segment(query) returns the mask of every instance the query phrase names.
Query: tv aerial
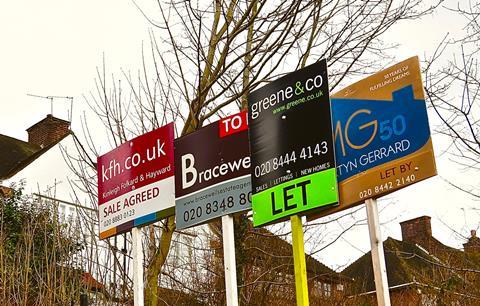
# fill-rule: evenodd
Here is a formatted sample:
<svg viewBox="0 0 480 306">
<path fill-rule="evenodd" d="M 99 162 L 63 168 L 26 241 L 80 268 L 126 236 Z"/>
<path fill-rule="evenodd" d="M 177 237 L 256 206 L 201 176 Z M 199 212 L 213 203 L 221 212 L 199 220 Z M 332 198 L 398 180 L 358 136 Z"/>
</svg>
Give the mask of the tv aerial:
<svg viewBox="0 0 480 306">
<path fill-rule="evenodd" d="M 53 100 L 56 99 L 65 99 L 70 100 L 70 111 L 68 112 L 69 114 L 69 120 L 70 124 L 72 120 L 73 102 L 73 97 L 69 96 L 44 96 L 40 95 L 30 94 L 27 93 L 27 96 L 46 99 L 50 100 L 50 109 L 51 109 L 50 113 L 53 117 Z"/>
</svg>

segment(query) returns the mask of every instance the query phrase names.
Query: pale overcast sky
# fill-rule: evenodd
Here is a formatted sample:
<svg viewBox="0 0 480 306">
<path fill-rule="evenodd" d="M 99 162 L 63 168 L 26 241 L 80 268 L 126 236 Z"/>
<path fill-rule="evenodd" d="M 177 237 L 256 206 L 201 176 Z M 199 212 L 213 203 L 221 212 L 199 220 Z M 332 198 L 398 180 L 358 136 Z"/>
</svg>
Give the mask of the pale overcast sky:
<svg viewBox="0 0 480 306">
<path fill-rule="evenodd" d="M 81 132 L 79 122 L 80 110 L 85 109 L 83 96 L 94 90 L 96 67 L 101 65 L 104 53 L 110 71 L 117 71 L 121 68 L 135 71 L 139 66 L 142 40 L 148 43 L 149 24 L 131 1 L 123 0 L 82 1 L 50 0 L 0 1 L 0 36 L 2 40 L 0 51 L 0 98 L 1 104 L 0 133 L 26 140 L 25 129 L 38 121 L 50 112 L 49 100 L 27 96 L 31 94 L 46 96 L 74 96 L 74 112 L 72 128 L 77 133 Z M 448 155 L 441 155 L 446 142 L 434 135 L 434 143 L 436 151 L 439 176 L 400 191 L 381 201 L 380 208 L 385 208 L 381 215 L 383 237 L 391 236 L 400 240 L 400 229 L 398 222 L 423 215 L 431 215 L 434 235 L 443 242 L 459 248 L 463 242 L 450 231 L 446 225 L 450 226 L 465 235 L 479 224 L 479 203 L 448 186 L 440 177 L 462 181 L 466 174 L 452 165 Z M 447 31 L 455 33 L 461 29 L 462 23 L 444 11 L 412 23 L 404 22 L 394 28 L 386 39 L 390 43 L 400 43 L 394 54 L 399 61 L 415 55 L 423 56 L 431 53 Z M 318 254 L 319 258 L 332 267 L 340 266 L 355 259 L 370 248 L 366 225 L 349 232 L 335 245 Z M 54 115 L 67 119 L 68 100 L 57 99 L 54 103 Z M 435 125 L 435 115 L 430 113 L 430 122 Z M 447 1 L 447 5 L 455 6 L 458 1 Z M 332 227 L 331 236 L 341 229 Z M 152 4 L 156 1 L 141 1 Z M 470 177 L 479 178 L 478 173 Z M 365 216 L 363 210 L 358 216 Z"/>
</svg>

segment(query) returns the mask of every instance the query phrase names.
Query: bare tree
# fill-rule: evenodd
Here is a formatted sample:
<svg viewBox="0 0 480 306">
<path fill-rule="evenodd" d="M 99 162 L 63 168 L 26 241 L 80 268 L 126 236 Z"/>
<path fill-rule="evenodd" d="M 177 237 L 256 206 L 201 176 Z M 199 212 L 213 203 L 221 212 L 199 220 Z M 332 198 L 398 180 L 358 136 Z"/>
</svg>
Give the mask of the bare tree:
<svg viewBox="0 0 480 306">
<path fill-rule="evenodd" d="M 345 0 L 309 1 L 211 1 L 158 1 L 156 12 L 146 11 L 138 4 L 137 8 L 151 24 L 151 44 L 146 48 L 142 48 L 142 67 L 136 75 L 123 71 L 120 77 L 108 77 L 105 63 L 98 71 L 95 92 L 85 98 L 93 110 L 94 116 L 103 125 L 110 147 L 114 147 L 132 137 L 149 131 L 171 121 L 175 121 L 179 136 L 195 131 L 205 123 L 246 106 L 246 97 L 248 92 L 286 73 L 324 58 L 328 60 L 330 89 L 334 88 L 356 75 L 369 73 L 379 68 L 379 59 L 388 58 L 389 47 L 382 44 L 381 37 L 392 25 L 401 20 L 418 18 L 432 11 L 438 4 L 425 7 L 420 0 L 392 1 Z M 154 306 L 158 303 L 158 283 L 168 256 L 175 230 L 174 217 L 170 217 L 156 225 L 148 227 L 147 282 L 147 301 Z M 100 152 L 98 135 L 91 130 L 93 120 L 85 118 L 83 133 L 86 137 L 77 140 L 80 156 L 71 159 L 70 165 L 81 180 L 77 187 L 91 195 L 92 203 L 97 203 L 97 193 L 95 161 Z"/>
<path fill-rule="evenodd" d="M 463 37 L 458 38 L 446 36 L 432 56 L 427 59 L 427 65 L 425 70 L 426 80 L 425 90 L 430 104 L 440 119 L 442 123 L 437 130 L 440 134 L 445 135 L 452 141 L 449 151 L 453 156 L 455 162 L 468 169 L 480 170 L 480 105 L 479 100 L 480 96 L 480 75 L 478 59 L 479 52 L 480 28 L 478 17 L 480 13 L 480 4 L 474 0 L 457 7 L 449 9 L 452 14 L 459 14 L 465 18 L 465 25 Z M 480 198 L 477 185 L 468 186 L 451 182 L 449 183 L 476 198 Z M 472 184 L 478 183 L 472 180 Z"/>
<path fill-rule="evenodd" d="M 91 288 L 83 279 L 87 274 L 78 263 L 78 255 L 82 253 L 83 245 L 78 239 L 78 233 L 74 230 L 74 226 L 60 223 L 57 211 L 52 203 L 47 203 L 35 196 L 23 194 L 23 181 L 16 185 L 12 185 L 7 195 L 0 193 L 0 301 L 1 305 L 42 305 L 69 304 L 79 300 L 80 294 L 88 292 Z"/>
</svg>

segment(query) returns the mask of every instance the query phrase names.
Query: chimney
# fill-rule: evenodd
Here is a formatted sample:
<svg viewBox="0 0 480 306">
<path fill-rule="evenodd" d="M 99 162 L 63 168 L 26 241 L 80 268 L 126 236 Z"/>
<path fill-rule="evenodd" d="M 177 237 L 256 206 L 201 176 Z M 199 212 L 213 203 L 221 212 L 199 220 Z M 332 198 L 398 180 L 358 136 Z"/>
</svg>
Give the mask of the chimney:
<svg viewBox="0 0 480 306">
<path fill-rule="evenodd" d="M 408 242 L 421 245 L 427 247 L 428 243 L 432 238 L 431 221 L 431 217 L 427 216 L 422 216 L 417 218 L 401 222 L 402 240 Z"/>
<path fill-rule="evenodd" d="M 28 135 L 28 142 L 39 146 L 43 148 L 57 143 L 67 135 L 70 133 L 70 122 L 54 117 L 49 114 L 42 120 L 27 129 Z"/>
<path fill-rule="evenodd" d="M 468 241 L 467 243 L 463 244 L 464 248 L 464 251 L 467 253 L 480 253 L 480 239 L 478 236 L 477 238 L 476 230 L 471 230 L 471 236 Z"/>
<path fill-rule="evenodd" d="M 13 196 L 13 189 L 11 188 L 0 185 L 0 197 L 3 198 L 9 198 Z"/>
</svg>

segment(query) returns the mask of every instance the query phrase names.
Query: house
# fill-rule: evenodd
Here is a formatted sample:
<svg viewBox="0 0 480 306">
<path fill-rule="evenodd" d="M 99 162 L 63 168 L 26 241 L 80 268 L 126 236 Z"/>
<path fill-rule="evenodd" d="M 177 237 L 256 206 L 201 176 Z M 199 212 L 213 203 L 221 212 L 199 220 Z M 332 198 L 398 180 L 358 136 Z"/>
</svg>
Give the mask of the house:
<svg viewBox="0 0 480 306">
<path fill-rule="evenodd" d="M 242 304 L 247 305 L 296 305 L 294 267 L 292 245 L 280 236 L 275 234 L 264 228 L 253 228 L 252 222 L 248 221 L 246 234 L 242 240 L 242 246 L 235 246 L 241 249 L 241 258 L 237 258 L 237 267 L 241 261 L 244 267 L 243 274 L 243 283 L 244 283 Z M 306 254 L 306 264 L 310 305 L 340 305 L 345 297 L 344 290 L 346 284 L 350 284 L 352 279 L 329 268 L 312 256 Z M 221 239 L 211 241 L 212 248 L 216 250 L 216 260 L 215 264 L 219 272 L 216 287 L 223 288 L 223 252 Z"/>
<path fill-rule="evenodd" d="M 28 136 L 27 141 L 0 134 L 0 194 L 6 194 L 13 183 L 18 186 L 23 181 L 24 193 L 34 195 L 48 204 L 58 205 L 58 213 L 63 221 L 74 217 L 79 209 L 84 210 L 93 215 L 96 211 L 88 205 L 87 196 L 80 194 L 72 194 L 71 180 L 74 179 L 73 174 L 64 160 L 64 154 L 72 154 L 77 148 L 72 131 L 70 129 L 70 122 L 53 116 L 49 114 L 44 118 L 26 129 Z"/>
<path fill-rule="evenodd" d="M 24 181 L 24 191 L 28 194 L 35 194 L 47 196 L 53 198 L 60 198 L 64 200 L 70 200 L 68 182 L 68 172 L 62 164 L 63 158 L 59 148 L 61 143 L 65 146 L 73 147 L 74 146 L 72 137 L 67 137 L 71 134 L 69 122 L 52 116 L 47 114 L 47 116 L 27 129 L 28 136 L 28 140 L 25 141 L 4 135 L 0 135 L 0 174 L 0 185 L 4 188 L 9 188 L 12 183 L 18 183 Z M 58 186 L 63 185 L 63 188 Z"/>
<path fill-rule="evenodd" d="M 384 247 L 387 275 L 392 305 L 480 305 L 480 264 L 479 239 L 474 231 L 468 242 L 464 244 L 464 251 L 453 248 L 443 244 L 432 235 L 431 218 L 427 216 L 417 218 L 401 222 L 402 240 L 397 240 L 390 237 L 384 241 Z M 348 304 L 355 305 L 376 305 L 375 285 L 374 281 L 371 252 L 365 254 L 341 272 L 354 279 L 354 283 L 347 289 L 350 296 Z"/>
<path fill-rule="evenodd" d="M 97 233 L 95 225 L 91 220 L 96 220 L 96 210 L 88 204 L 86 194 L 72 194 L 72 187 L 70 183 L 74 176 L 64 158 L 64 154 L 75 154 L 77 149 L 73 133 L 70 129 L 70 122 L 53 116 L 49 114 L 26 130 L 29 137 L 26 141 L 0 134 L 0 197 L 8 197 L 13 194 L 12 188 L 23 188 L 23 194 L 31 196 L 35 200 L 31 202 L 46 207 L 57 214 L 58 219 L 71 234 L 78 238 L 78 242 L 86 246 L 82 253 L 76 254 L 72 266 L 85 271 L 83 281 L 88 283 L 88 287 L 90 291 L 100 292 L 96 278 L 100 277 L 96 271 L 96 266 L 92 262 L 102 262 L 107 260 L 105 246 L 101 243 L 94 243 L 104 249 L 95 253 L 98 258 L 102 258 L 103 261 L 92 260 L 93 252 L 89 253 L 92 249 L 90 245 L 94 242 L 94 237 L 90 237 Z M 94 279 L 96 283 L 94 289 L 92 283 Z M 102 287 L 102 295 L 106 289 Z M 83 218 L 77 218 L 81 214 Z"/>
<path fill-rule="evenodd" d="M 480 238 L 478 237 L 477 236 L 476 230 L 471 230 L 471 236 L 466 243 L 463 244 L 464 248 L 464 251 L 467 253 L 480 253 Z"/>
</svg>

